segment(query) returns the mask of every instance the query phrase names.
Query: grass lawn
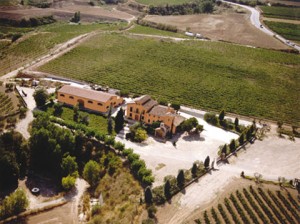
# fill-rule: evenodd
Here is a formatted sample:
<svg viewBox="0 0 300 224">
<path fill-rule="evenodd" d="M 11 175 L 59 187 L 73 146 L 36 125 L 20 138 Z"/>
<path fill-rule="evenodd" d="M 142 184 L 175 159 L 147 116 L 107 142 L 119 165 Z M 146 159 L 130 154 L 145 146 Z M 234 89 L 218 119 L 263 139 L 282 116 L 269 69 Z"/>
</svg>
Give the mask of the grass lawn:
<svg viewBox="0 0 300 224">
<path fill-rule="evenodd" d="M 88 115 L 89 119 L 89 123 L 88 127 L 89 127 L 96 131 L 99 131 L 104 134 L 108 134 L 107 131 L 107 119 L 104 117 L 103 116 L 91 113 L 80 111 L 80 114 L 84 116 Z M 60 118 L 67 121 L 73 121 L 73 109 L 68 107 L 63 107 L 63 112 Z M 52 106 L 49 106 L 45 108 L 45 110 L 49 115 L 53 115 L 54 109 Z"/>
<path fill-rule="evenodd" d="M 171 37 L 188 38 L 188 37 L 184 35 L 185 34 L 171 32 L 157 29 L 150 27 L 143 26 L 139 25 L 135 25 L 135 27 L 134 28 L 129 30 L 130 33 L 146 34 L 151 35 L 169 36 Z"/>
<path fill-rule="evenodd" d="M 239 114 L 289 122 L 300 124 L 300 103 L 299 99 L 300 79 L 300 59 L 298 55 L 263 49 L 255 49 L 231 44 L 214 42 L 190 41 L 176 42 L 155 40 L 150 38 L 135 38 L 120 34 L 101 34 L 86 42 L 59 58 L 39 68 L 40 71 L 52 73 L 60 76 L 69 77 L 112 87 L 138 94 L 149 94 L 157 98 L 198 108 L 219 110 L 223 108 L 227 111 Z"/>
<path fill-rule="evenodd" d="M 288 19 L 299 20 L 300 18 L 300 7 L 296 8 L 297 7 L 287 7 L 267 6 L 260 6 L 261 10 L 263 11 L 263 15 L 266 17 L 271 17 L 275 18 Z"/>
<path fill-rule="evenodd" d="M 22 66 L 38 57 L 47 53 L 51 49 L 58 44 L 62 43 L 66 41 L 82 34 L 90 32 L 96 30 L 117 30 L 120 26 L 116 24 L 100 24 L 78 25 L 70 25 L 66 23 L 55 23 L 53 24 L 47 25 L 36 28 L 34 33 L 32 32 L 27 34 L 21 40 L 6 46 L 6 47 L 0 49 L 0 76 L 12 70 Z M 16 29 L 15 27 L 10 29 Z"/>
<path fill-rule="evenodd" d="M 300 41 L 300 26 L 299 24 L 295 24 L 276 22 L 268 21 L 264 21 L 265 24 L 271 29 L 277 33 L 290 40 L 293 40 Z"/>
<path fill-rule="evenodd" d="M 152 6 L 164 5 L 168 4 L 171 5 L 182 4 L 186 3 L 195 2 L 192 0 L 135 0 L 139 3 L 147 5 L 154 5 Z"/>
</svg>

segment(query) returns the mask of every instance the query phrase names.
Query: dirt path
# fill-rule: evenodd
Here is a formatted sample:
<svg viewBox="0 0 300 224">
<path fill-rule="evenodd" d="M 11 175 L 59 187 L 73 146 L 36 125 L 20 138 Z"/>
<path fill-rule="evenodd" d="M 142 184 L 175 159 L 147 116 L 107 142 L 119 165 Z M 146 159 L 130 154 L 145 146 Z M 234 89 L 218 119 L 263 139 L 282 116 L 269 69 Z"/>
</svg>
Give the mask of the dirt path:
<svg viewBox="0 0 300 224">
<path fill-rule="evenodd" d="M 277 18 L 263 17 L 262 19 L 265 21 L 281 22 L 284 23 L 299 24 L 300 24 L 300 21 L 299 20 L 295 20 L 281 19 Z"/>
</svg>

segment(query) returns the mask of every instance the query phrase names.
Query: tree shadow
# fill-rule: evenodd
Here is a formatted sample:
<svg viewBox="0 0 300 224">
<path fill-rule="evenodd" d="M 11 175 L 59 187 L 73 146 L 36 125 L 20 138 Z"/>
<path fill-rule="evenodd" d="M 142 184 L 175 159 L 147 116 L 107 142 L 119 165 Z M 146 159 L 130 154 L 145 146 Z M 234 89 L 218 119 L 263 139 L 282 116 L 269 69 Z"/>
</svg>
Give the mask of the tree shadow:
<svg viewBox="0 0 300 224">
<path fill-rule="evenodd" d="M 52 197 L 58 195 L 61 190 L 60 185 L 57 180 L 57 179 L 42 175 L 38 174 L 29 174 L 25 182 L 26 187 L 31 191 L 34 188 L 39 188 L 40 192 L 39 194 L 43 197 Z"/>
<path fill-rule="evenodd" d="M 182 138 L 186 141 L 190 141 L 188 142 L 197 141 L 205 141 L 205 139 L 203 136 L 202 138 L 200 134 L 189 134 L 187 135 L 186 135 Z"/>
</svg>

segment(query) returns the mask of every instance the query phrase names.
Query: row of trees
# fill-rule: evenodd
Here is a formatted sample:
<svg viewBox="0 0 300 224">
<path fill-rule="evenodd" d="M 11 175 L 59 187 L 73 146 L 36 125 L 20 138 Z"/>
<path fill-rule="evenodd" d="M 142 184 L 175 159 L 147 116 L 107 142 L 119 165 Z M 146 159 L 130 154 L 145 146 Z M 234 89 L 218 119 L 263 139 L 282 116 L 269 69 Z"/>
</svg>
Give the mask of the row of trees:
<svg viewBox="0 0 300 224">
<path fill-rule="evenodd" d="M 171 199 L 174 194 L 175 194 L 185 187 L 187 183 L 193 179 L 198 177 L 205 173 L 209 168 L 210 166 L 210 158 L 211 157 L 207 156 L 203 163 L 198 161 L 194 162 L 192 167 L 188 170 L 183 170 L 181 168 L 178 172 L 177 177 L 170 175 L 165 177 L 164 180 L 165 184 L 154 188 L 153 187 L 153 191 L 149 185 L 145 190 L 145 202 L 148 204 L 156 203 L 157 204 L 161 204 L 165 202 L 167 200 Z"/>
<path fill-rule="evenodd" d="M 225 119 L 225 115 L 226 115 L 224 110 L 222 110 L 218 116 L 214 113 L 206 113 L 204 116 L 204 120 L 208 123 L 215 126 L 224 128 L 226 130 L 232 130 L 240 133 L 245 130 L 245 126 L 239 124 L 239 119 L 237 118 L 236 117 L 233 123 L 231 120 L 232 119 Z"/>
<path fill-rule="evenodd" d="M 156 15 L 181 15 L 192 14 L 205 13 L 209 13 L 213 12 L 214 5 L 215 5 L 214 1 L 208 0 L 201 1 L 199 0 L 197 1 L 192 3 L 188 3 L 176 5 L 168 5 L 168 4 L 164 6 L 149 6 L 149 14 Z"/>
</svg>

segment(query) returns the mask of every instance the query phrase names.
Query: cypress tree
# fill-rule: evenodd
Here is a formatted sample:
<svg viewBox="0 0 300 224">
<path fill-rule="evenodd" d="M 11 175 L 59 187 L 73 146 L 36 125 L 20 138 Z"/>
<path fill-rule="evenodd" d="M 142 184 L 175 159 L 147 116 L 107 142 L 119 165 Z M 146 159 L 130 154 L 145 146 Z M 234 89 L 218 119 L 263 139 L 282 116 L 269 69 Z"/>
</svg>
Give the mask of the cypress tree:
<svg viewBox="0 0 300 224">
<path fill-rule="evenodd" d="M 204 166 L 206 169 L 209 168 L 210 161 L 210 157 L 208 156 L 207 156 L 204 162 Z"/>
<path fill-rule="evenodd" d="M 148 186 L 145 190 L 145 201 L 147 204 L 151 204 L 153 199 L 152 191 L 150 187 Z"/>
<path fill-rule="evenodd" d="M 116 133 L 118 133 L 123 129 L 124 123 L 124 112 L 122 108 L 119 109 L 121 110 L 119 110 L 115 119 L 115 129 Z"/>
</svg>

